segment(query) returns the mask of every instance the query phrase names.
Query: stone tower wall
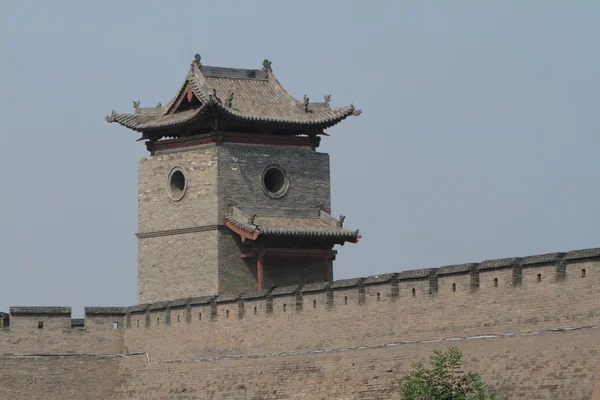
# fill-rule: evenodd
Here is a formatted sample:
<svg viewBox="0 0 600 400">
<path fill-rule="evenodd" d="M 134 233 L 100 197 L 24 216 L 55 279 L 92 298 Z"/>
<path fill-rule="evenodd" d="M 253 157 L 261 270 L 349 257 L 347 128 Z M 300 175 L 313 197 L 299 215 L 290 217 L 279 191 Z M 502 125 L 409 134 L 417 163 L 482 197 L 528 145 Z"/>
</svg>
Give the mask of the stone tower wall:
<svg viewBox="0 0 600 400">
<path fill-rule="evenodd" d="M 218 180 L 222 183 L 219 188 L 221 202 L 219 209 L 219 217 L 221 222 L 231 206 L 269 207 L 286 208 L 315 209 L 320 206 L 329 214 L 331 209 L 330 188 L 330 174 L 329 155 L 325 153 L 319 153 L 305 147 L 256 145 L 225 143 L 219 148 Z M 285 196 L 275 199 L 264 194 L 262 187 L 262 170 L 270 164 L 280 165 L 286 172 L 291 185 Z"/>
<path fill-rule="evenodd" d="M 237 144 L 224 143 L 220 146 L 206 145 L 196 148 L 143 158 L 139 163 L 138 236 L 138 302 L 143 303 L 172 300 L 177 298 L 253 291 L 256 287 L 256 265 L 242 258 L 239 241 L 223 224 L 225 216 L 233 206 L 315 209 L 319 206 L 330 213 L 330 191 L 329 156 L 304 147 Z M 284 168 L 290 183 L 288 192 L 282 198 L 271 198 L 264 193 L 262 186 L 262 172 L 269 164 L 277 164 Z M 173 201 L 169 196 L 167 187 L 169 172 L 178 166 L 186 173 L 187 191 L 181 200 Z M 323 265 L 315 265 L 312 270 L 318 271 L 321 281 Z"/>
<path fill-rule="evenodd" d="M 143 303 L 170 300 L 180 297 L 218 294 L 218 237 L 217 228 L 220 221 L 217 216 L 218 203 L 217 188 L 217 149 L 213 146 L 206 146 L 200 149 L 142 158 L 139 164 L 138 235 L 138 302 Z M 185 172 L 187 183 L 187 191 L 180 201 L 172 201 L 167 190 L 169 173 L 174 167 L 179 167 Z"/>
<path fill-rule="evenodd" d="M 310 209 L 316 209 L 320 206 L 325 212 L 330 212 L 330 177 L 329 154 L 319 153 L 305 147 L 254 145 L 225 143 L 218 148 L 219 212 L 219 217 L 221 222 L 232 206 Z M 242 259 L 239 239 L 228 228 L 220 232 L 219 247 L 219 285 L 220 293 L 234 293 L 256 291 L 256 260 Z M 277 164 L 285 170 L 290 183 L 287 193 L 282 198 L 271 198 L 264 193 L 262 186 L 262 173 L 264 168 L 272 164 Z M 303 279 L 310 281 L 323 280 L 323 266 L 321 261 L 310 260 L 311 264 L 303 268 Z M 286 277 L 270 277 L 268 265 L 265 270 L 265 287 L 283 282 L 305 283 L 302 279 L 288 273 Z M 318 275 L 318 279 L 314 279 L 314 270 Z M 278 263 L 279 270 L 284 270 Z"/>
</svg>

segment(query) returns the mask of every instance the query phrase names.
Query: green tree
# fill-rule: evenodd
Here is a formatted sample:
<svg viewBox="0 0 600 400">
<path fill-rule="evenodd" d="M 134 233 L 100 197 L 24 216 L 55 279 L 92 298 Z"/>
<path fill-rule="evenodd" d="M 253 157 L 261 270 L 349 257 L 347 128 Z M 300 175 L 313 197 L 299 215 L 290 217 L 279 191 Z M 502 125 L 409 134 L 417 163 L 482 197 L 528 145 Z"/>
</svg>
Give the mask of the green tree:
<svg viewBox="0 0 600 400">
<path fill-rule="evenodd" d="M 462 351 L 457 347 L 451 347 L 446 350 L 434 350 L 430 355 L 428 366 L 421 362 L 416 363 L 410 373 L 402 379 L 401 393 L 403 400 L 488 400 L 497 398 L 492 394 L 486 394 L 486 387 L 478 373 L 471 372 L 465 373 L 462 369 Z"/>
</svg>

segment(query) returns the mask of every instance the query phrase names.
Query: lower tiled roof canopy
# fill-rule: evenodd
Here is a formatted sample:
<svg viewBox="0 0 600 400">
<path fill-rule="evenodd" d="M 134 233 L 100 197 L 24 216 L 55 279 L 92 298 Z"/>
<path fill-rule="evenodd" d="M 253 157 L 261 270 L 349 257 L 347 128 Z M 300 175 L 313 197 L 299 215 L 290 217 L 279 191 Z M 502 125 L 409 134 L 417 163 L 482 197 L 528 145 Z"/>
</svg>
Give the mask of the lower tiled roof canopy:
<svg viewBox="0 0 600 400">
<path fill-rule="evenodd" d="M 356 243 L 360 238 L 358 231 L 349 230 L 342 227 L 343 221 L 338 220 L 321 210 L 272 209 L 244 207 L 234 207 L 231 213 L 225 217 L 226 226 L 241 236 L 243 240 L 256 240 L 262 237 L 325 241 L 340 244 L 347 242 Z"/>
</svg>

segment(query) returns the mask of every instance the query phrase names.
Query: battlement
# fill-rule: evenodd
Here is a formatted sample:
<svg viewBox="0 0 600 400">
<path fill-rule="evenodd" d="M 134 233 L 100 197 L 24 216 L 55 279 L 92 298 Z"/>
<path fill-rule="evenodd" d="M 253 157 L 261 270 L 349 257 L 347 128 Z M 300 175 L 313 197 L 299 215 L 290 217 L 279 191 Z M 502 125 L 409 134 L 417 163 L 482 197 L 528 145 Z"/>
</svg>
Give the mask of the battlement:
<svg viewBox="0 0 600 400">
<path fill-rule="evenodd" d="M 54 329 L 58 328 L 65 329 L 69 328 L 86 329 L 105 329 L 101 325 L 112 325 L 114 329 L 118 329 L 122 324 L 123 318 L 126 312 L 127 308 L 123 307 L 84 307 L 85 318 L 71 318 L 72 312 L 71 307 L 51 307 L 45 306 L 39 307 L 23 306 L 16 306 L 9 309 L 9 314 L 6 314 L 6 323 L 2 325 L 2 328 L 9 329 L 25 329 L 37 327 L 37 329 L 41 330 L 50 328 Z"/>
<path fill-rule="evenodd" d="M 271 288 L 257 292 L 187 298 L 137 305 L 129 307 L 84 307 L 85 319 L 72 319 L 70 307 L 10 307 L 10 314 L 3 313 L 3 330 L 52 328 L 97 330 L 111 328 L 118 331 L 124 322 L 126 328 L 130 328 L 132 315 L 156 313 L 165 313 L 164 324 L 171 324 L 170 309 L 185 309 L 188 315 L 192 307 L 215 307 L 221 304 L 236 303 L 241 308 L 245 302 L 262 302 L 266 304 L 264 308 L 266 313 L 272 313 L 273 309 L 269 305 L 275 297 L 294 296 L 296 300 L 296 308 L 304 295 L 325 294 L 325 305 L 332 306 L 336 299 L 335 292 L 354 291 L 363 297 L 368 288 L 385 285 L 390 285 L 386 296 L 392 299 L 430 295 L 439 295 L 442 288 L 447 289 L 446 280 L 461 281 L 467 280 L 470 293 L 481 289 L 481 277 L 493 271 L 504 272 L 503 283 L 513 287 L 521 286 L 523 282 L 523 270 L 538 267 L 540 271 L 536 278 L 539 282 L 543 281 L 558 282 L 566 279 L 568 265 L 593 260 L 600 260 L 600 247 L 566 252 L 559 252 L 521 257 L 487 260 L 476 263 L 469 263 L 422 269 L 340 280 L 329 283 L 325 282 Z M 212 311 L 210 320 L 216 320 L 219 314 Z M 493 285 L 499 285 L 498 278 L 494 278 Z M 456 283 L 453 283 L 452 292 L 457 290 Z M 144 326 L 151 327 L 151 323 L 144 321 Z M 587 271 L 581 270 L 578 275 L 585 275 Z M 238 317 L 243 317 L 244 312 L 237 312 Z M 185 320 L 190 320 L 191 316 L 187 315 Z M 555 269 L 549 270 L 549 265 Z"/>
<path fill-rule="evenodd" d="M 120 309 L 125 315 L 163 311 L 174 308 L 184 308 L 192 306 L 251 301 L 267 301 L 272 297 L 320 292 L 335 292 L 341 290 L 355 289 L 360 291 L 366 287 L 385 284 L 392 284 L 392 297 L 401 295 L 397 288 L 415 281 L 427 281 L 426 290 L 419 294 L 435 295 L 439 293 L 440 287 L 440 279 L 446 279 L 453 276 L 468 276 L 470 282 L 468 287 L 472 290 L 480 289 L 480 276 L 494 270 L 500 270 L 511 271 L 510 285 L 519 287 L 522 283 L 522 270 L 526 268 L 545 268 L 549 265 L 555 265 L 555 274 L 551 277 L 553 282 L 565 279 L 566 265 L 587 260 L 600 258 L 600 248 L 592 248 L 565 252 L 560 252 L 520 257 L 486 260 L 481 262 L 469 263 L 391 273 L 358 278 L 339 280 L 329 283 L 325 282 L 281 287 L 272 287 L 268 289 L 249 293 L 231 294 L 225 294 L 218 296 L 206 296 L 143 304 Z"/>
<path fill-rule="evenodd" d="M 19 315 L 71 315 L 71 307 L 10 307 L 10 314 L 15 316 Z"/>
<path fill-rule="evenodd" d="M 123 331 L 126 308 L 122 307 L 85 307 L 85 318 L 72 318 L 72 312 L 71 307 L 20 307 L 10 307 L 10 314 L 3 314 L 0 332 L 0 354 L 8 355 L 29 354 L 88 354 L 121 353 L 123 349 Z"/>
</svg>

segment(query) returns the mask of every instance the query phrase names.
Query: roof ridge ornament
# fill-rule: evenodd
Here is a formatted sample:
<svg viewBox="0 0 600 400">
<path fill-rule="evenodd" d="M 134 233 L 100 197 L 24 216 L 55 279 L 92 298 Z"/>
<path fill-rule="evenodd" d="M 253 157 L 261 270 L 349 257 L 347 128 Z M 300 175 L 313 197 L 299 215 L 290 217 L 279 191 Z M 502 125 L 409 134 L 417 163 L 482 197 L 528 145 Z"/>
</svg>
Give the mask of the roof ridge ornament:
<svg viewBox="0 0 600 400">
<path fill-rule="evenodd" d="M 229 90 L 229 92 L 227 96 L 226 103 L 226 107 L 231 108 L 232 108 L 232 105 L 234 94 L 233 90 Z"/>
<path fill-rule="evenodd" d="M 337 222 L 337 227 L 342 228 L 343 228 L 344 220 L 345 222 L 345 216 L 341 214 L 340 215 L 339 220 Z"/>
<path fill-rule="evenodd" d="M 303 102 L 304 112 L 308 113 L 309 111 L 309 99 L 305 94 L 303 98 Z"/>
<path fill-rule="evenodd" d="M 355 109 L 354 104 L 351 104 L 352 114 L 353 116 L 357 116 L 361 115 L 362 111 L 361 109 Z"/>
<path fill-rule="evenodd" d="M 140 112 L 139 107 L 140 109 L 140 101 L 135 101 L 134 99 L 133 104 L 133 106 L 136 113 L 139 113 Z"/>
<path fill-rule="evenodd" d="M 211 100 L 215 103 L 218 104 L 222 104 L 221 101 L 221 100 L 217 95 L 217 91 L 214 87 L 212 90 L 212 94 L 209 94 L 209 100 Z"/>
<path fill-rule="evenodd" d="M 248 219 L 248 223 L 255 226 L 255 219 L 257 215 L 258 214 L 254 213 L 250 215 Z"/>
<path fill-rule="evenodd" d="M 327 95 L 324 95 L 324 105 L 326 108 L 330 108 L 331 94 Z"/>
<path fill-rule="evenodd" d="M 115 122 L 116 120 L 117 114 L 115 110 L 112 110 L 110 115 L 106 116 L 105 115 L 105 120 L 110 123 Z"/>
<path fill-rule="evenodd" d="M 267 59 L 264 59 L 263 64 L 263 69 L 265 76 L 265 77 L 269 77 L 270 73 L 272 73 L 272 69 L 271 65 L 273 63 Z"/>
<path fill-rule="evenodd" d="M 198 65 L 198 67 L 201 67 L 201 58 L 200 54 L 195 54 L 194 58 L 194 62 L 193 60 L 192 65 L 194 65 L 194 63 Z"/>
<path fill-rule="evenodd" d="M 160 101 L 156 106 L 156 108 L 162 108 L 162 104 Z"/>
</svg>

